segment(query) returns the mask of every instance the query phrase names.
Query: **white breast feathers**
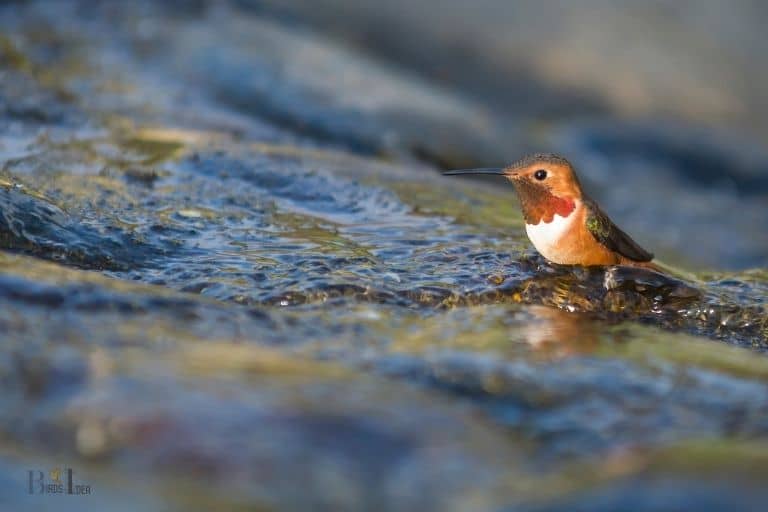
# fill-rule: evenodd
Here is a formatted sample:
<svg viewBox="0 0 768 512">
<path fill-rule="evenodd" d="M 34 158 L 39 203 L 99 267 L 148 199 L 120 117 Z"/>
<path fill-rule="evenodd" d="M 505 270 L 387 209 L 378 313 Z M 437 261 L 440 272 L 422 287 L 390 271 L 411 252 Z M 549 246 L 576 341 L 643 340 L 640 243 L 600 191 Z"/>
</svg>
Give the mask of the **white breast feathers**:
<svg viewBox="0 0 768 512">
<path fill-rule="evenodd" d="M 558 242 L 564 234 L 568 232 L 577 215 L 575 210 L 566 217 L 555 214 L 551 222 L 546 223 L 542 220 L 537 224 L 526 224 L 526 232 L 532 243 L 539 253 L 549 260 L 558 262 L 556 250 Z"/>
</svg>

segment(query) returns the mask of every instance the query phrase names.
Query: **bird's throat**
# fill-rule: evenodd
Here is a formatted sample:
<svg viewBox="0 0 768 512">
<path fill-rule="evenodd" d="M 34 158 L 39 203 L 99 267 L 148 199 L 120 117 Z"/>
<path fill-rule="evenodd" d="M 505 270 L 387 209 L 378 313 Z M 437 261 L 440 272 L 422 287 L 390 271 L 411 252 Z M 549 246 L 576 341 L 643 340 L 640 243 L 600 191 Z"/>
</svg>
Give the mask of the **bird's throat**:
<svg viewBox="0 0 768 512">
<path fill-rule="evenodd" d="M 552 222 L 556 214 L 564 218 L 568 217 L 576 209 L 576 204 L 574 199 L 569 197 L 560 197 L 552 194 L 546 187 L 534 185 L 524 182 L 519 183 L 515 183 L 521 203 L 524 219 L 527 224 L 535 225 L 541 222 L 548 223 Z"/>
</svg>

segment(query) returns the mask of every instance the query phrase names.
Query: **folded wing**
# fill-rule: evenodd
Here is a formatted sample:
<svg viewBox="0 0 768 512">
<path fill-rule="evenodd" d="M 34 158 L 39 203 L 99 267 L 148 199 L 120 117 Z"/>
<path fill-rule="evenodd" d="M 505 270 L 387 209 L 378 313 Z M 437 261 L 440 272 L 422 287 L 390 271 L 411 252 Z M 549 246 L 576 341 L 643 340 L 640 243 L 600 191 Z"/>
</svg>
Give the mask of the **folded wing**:
<svg viewBox="0 0 768 512">
<path fill-rule="evenodd" d="M 614 224 L 610 219 L 597 205 L 594 201 L 585 198 L 584 203 L 587 209 L 586 226 L 596 240 L 608 248 L 631 260 L 638 262 L 644 262 L 651 261 L 654 255 L 641 247 L 628 235 Z"/>
</svg>

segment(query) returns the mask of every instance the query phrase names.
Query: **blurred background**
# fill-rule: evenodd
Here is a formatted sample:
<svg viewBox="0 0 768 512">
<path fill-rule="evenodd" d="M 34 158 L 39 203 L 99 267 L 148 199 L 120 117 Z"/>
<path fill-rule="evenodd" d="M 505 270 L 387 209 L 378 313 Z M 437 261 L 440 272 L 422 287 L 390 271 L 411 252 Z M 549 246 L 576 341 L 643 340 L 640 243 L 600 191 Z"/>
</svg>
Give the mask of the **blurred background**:
<svg viewBox="0 0 768 512">
<path fill-rule="evenodd" d="M 450 0 L 437 2 L 349 2 L 341 0 L 301 1 L 242 1 L 238 4 L 310 27 L 435 82 L 465 92 L 511 120 L 543 123 L 604 117 L 640 121 L 678 121 L 709 128 L 734 129 L 756 142 L 766 135 L 766 72 L 758 64 L 765 51 L 761 28 L 768 11 L 762 2 L 617 2 L 593 0 L 574 2 L 507 2 L 484 0 L 471 3 Z"/>
</svg>

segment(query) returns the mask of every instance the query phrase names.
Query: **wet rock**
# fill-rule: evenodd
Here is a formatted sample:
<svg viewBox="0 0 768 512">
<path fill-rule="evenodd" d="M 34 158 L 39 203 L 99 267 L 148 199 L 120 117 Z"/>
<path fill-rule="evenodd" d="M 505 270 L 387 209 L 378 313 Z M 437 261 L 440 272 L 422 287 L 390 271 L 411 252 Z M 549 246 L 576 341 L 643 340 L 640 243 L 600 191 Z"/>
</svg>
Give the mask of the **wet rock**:
<svg viewBox="0 0 768 512">
<path fill-rule="evenodd" d="M 571 485 L 569 466 L 627 446 L 656 446 L 695 436 L 763 436 L 767 430 L 764 395 L 768 367 L 744 351 L 723 347 L 702 359 L 703 341 L 625 325 L 606 331 L 605 324 L 551 308 L 459 308 L 446 315 L 393 317 L 380 307 L 328 309 L 247 311 L 243 308 L 75 270 L 51 272 L 56 266 L 23 256 L 5 256 L 0 281 L 0 321 L 6 341 L 0 351 L 0 374 L 5 384 L 0 420 L 3 435 L 27 454 L 53 450 L 78 467 L 80 479 L 96 478 L 102 493 L 111 489 L 101 473 L 117 472 L 147 499 L 157 495 L 157 486 L 207 481 L 205 499 L 214 504 L 255 503 L 291 509 L 325 505 L 408 510 L 430 505 L 464 508 L 464 499 L 479 500 L 495 508 L 511 504 L 551 503 L 551 490 L 542 498 L 530 482 L 548 482 L 562 500 L 584 502 L 589 491 Z M 616 468 L 600 469 L 585 489 L 613 489 Z M 633 479 L 650 465 L 629 464 L 622 474 Z M 308 490 L 298 497 L 291 482 L 298 473 Z M 644 486 L 636 481 L 620 492 L 629 495 Z M 465 413 L 481 410 L 491 425 Z M 166 496 L 169 506 L 182 506 L 179 497 Z M 693 471 L 690 485 L 699 486 L 702 477 Z M 144 486 L 145 474 L 152 474 L 154 489 Z M 336 363 L 309 362 L 307 354 Z M 278 347 L 294 346 L 291 356 Z"/>
<path fill-rule="evenodd" d="M 264 504 L 296 511 L 317 506 L 414 510 L 431 505 L 464 508 L 462 494 L 478 494 L 498 506 L 505 502 L 504 493 L 496 494 L 504 474 L 514 470 L 514 453 L 503 447 L 502 436 L 484 423 L 462 417 L 462 408 L 399 384 L 361 375 L 329 364 L 320 364 L 260 347 L 277 327 L 270 320 L 201 299 L 71 271 L 55 278 L 39 277 L 49 287 L 10 274 L 38 275 L 52 266 L 21 257 L 5 257 L 0 283 L 4 342 L 0 354 L 0 376 L 4 384 L 0 422 L 3 438 L 30 453 L 46 449 L 67 457 L 83 480 L 108 465 L 138 486 L 147 472 L 164 475 L 165 481 L 207 482 L 205 494 L 210 502 Z M 293 481 L 300 474 L 307 492 L 296 495 Z M 181 498 L 168 497 L 170 506 L 181 505 Z M 470 483 L 465 472 L 469 466 L 476 469 Z M 455 491 L 446 492 L 450 480 Z M 91 461 L 86 470 L 81 461 Z"/>
<path fill-rule="evenodd" d="M 210 4 L 193 16 L 179 16 L 151 3 L 143 3 L 142 8 L 105 2 L 100 4 L 89 2 L 89 17 L 112 21 L 108 33 L 97 23 L 84 24 L 79 20 L 77 3 L 46 10 L 44 3 L 38 4 L 19 14 L 22 23 L 48 25 L 57 35 L 55 19 L 65 17 L 73 24 L 79 25 L 79 37 L 111 55 L 116 41 L 120 42 L 119 52 L 133 51 L 131 58 L 142 61 L 140 67 L 118 54 L 113 61 L 130 81 L 142 83 L 144 90 L 157 86 L 158 79 L 174 82 L 182 75 L 197 91 L 179 90 L 178 96 L 200 95 L 200 103 L 208 103 L 209 120 L 233 118 L 232 110 L 249 115 L 287 132 L 368 153 L 421 156 L 431 160 L 460 165 L 493 153 L 500 157 L 501 139 L 508 145 L 516 140 L 494 126 L 495 122 L 484 110 L 471 102 L 394 67 L 386 66 L 320 35 L 264 18 Z M 174 111 L 178 98 L 138 96 L 137 100 L 178 119 L 179 113 Z M 125 97 L 111 101 L 127 108 Z M 113 99 L 111 95 L 99 91 L 96 97 Z M 106 103 L 103 108 L 115 111 L 115 106 Z M 74 54 L 77 58 L 88 59 L 88 54 Z M 178 84 L 170 83 L 165 87 L 178 88 Z M 148 65 L 154 74 L 147 78 Z"/>
<path fill-rule="evenodd" d="M 472 400 L 524 439 L 539 446 L 537 453 L 541 463 L 560 463 L 564 460 L 636 443 L 644 445 L 668 442 L 675 437 L 685 438 L 684 429 L 689 422 L 696 424 L 699 433 L 710 432 L 714 437 L 727 431 L 731 435 L 764 435 L 768 426 L 761 418 L 767 410 L 765 401 L 753 401 L 754 393 L 762 393 L 765 383 L 750 384 L 737 378 L 714 377 L 694 371 L 688 372 L 675 366 L 666 373 L 661 366 L 645 369 L 619 362 L 586 356 L 569 357 L 554 364 L 517 361 L 506 362 L 446 349 L 430 351 L 422 360 L 393 364 L 384 359 L 378 363 L 386 374 L 396 375 L 403 369 L 410 378 L 419 377 L 428 385 Z M 728 394 L 731 401 L 729 407 L 710 397 L 713 392 Z M 737 414 L 740 419 L 734 424 L 733 419 Z M 686 382 L 682 387 L 676 388 L 679 382 Z"/>
<path fill-rule="evenodd" d="M 583 494 L 561 502 L 540 507 L 531 507 L 532 512 L 578 511 L 605 512 L 626 507 L 628 503 L 632 503 L 632 509 L 639 512 L 669 510 L 680 508 L 694 507 L 698 510 L 714 512 L 732 507 L 747 510 L 755 509 L 754 505 L 760 502 L 760 494 L 755 485 L 737 483 L 733 485 L 724 485 L 717 481 L 702 483 L 683 480 L 668 481 L 662 478 L 639 478 L 626 481 L 615 482 L 610 488 L 600 492 Z"/>
<path fill-rule="evenodd" d="M 0 247 L 7 250 L 22 252 L 80 267 L 101 270 L 125 269 L 146 264 L 147 260 L 159 254 L 159 250 L 142 243 L 117 230 L 110 234 L 102 235 L 79 220 L 73 219 L 54 204 L 38 196 L 26 192 L 23 186 L 7 182 L 0 186 Z"/>
</svg>

